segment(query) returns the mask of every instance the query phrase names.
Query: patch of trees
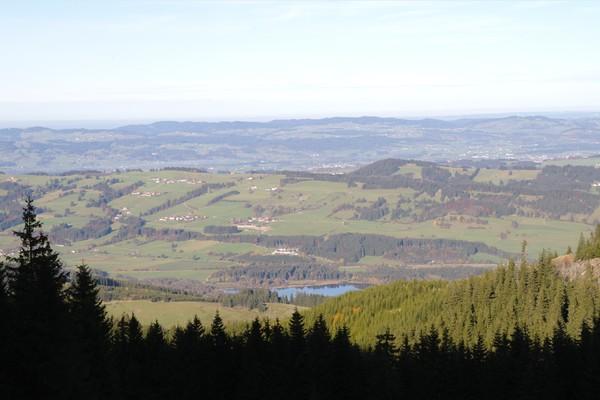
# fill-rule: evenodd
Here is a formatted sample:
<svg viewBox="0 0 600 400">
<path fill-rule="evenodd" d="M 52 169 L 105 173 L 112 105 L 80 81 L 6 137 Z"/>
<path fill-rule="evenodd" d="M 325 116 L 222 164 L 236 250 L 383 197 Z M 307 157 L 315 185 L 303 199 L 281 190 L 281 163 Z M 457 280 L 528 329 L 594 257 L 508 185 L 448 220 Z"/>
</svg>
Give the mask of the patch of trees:
<svg viewBox="0 0 600 400">
<path fill-rule="evenodd" d="M 207 202 L 207 206 L 217 203 L 226 198 L 232 196 L 241 194 L 240 193 L 240 192 L 236 190 L 232 190 L 234 191 L 229 191 L 213 198 Z"/>
<path fill-rule="evenodd" d="M 576 214 L 591 214 L 594 210 L 600 206 L 600 196 L 582 191 L 550 191 L 544 194 L 542 198 L 531 202 L 531 205 L 554 218 L 558 218 L 563 215 L 571 213 Z"/>
<path fill-rule="evenodd" d="M 382 218 L 389 213 L 389 208 L 386 199 L 380 196 L 374 203 L 367 207 L 356 207 L 355 219 L 374 221 Z"/>
<path fill-rule="evenodd" d="M 127 195 L 131 193 L 140 187 L 144 185 L 144 181 L 138 181 L 130 185 L 128 185 L 122 188 L 115 188 L 111 186 L 111 182 L 107 181 L 96 184 L 90 188 L 101 192 L 98 199 L 91 200 L 87 203 L 86 207 L 103 207 L 108 205 L 112 201 L 123 196 Z M 117 182 L 112 182 L 117 184 L 120 180 L 117 179 Z"/>
<path fill-rule="evenodd" d="M 143 216 L 148 216 L 170 208 L 183 203 L 210 192 L 212 190 L 218 190 L 236 185 L 232 182 L 228 182 L 226 183 L 219 183 L 203 184 L 198 188 L 191 191 L 180 197 L 174 199 L 170 199 L 163 203 L 158 206 L 150 208 L 141 215 Z"/>
<path fill-rule="evenodd" d="M 365 177 L 378 176 L 389 176 L 395 173 L 403 166 L 409 164 L 414 164 L 423 167 L 429 167 L 435 164 L 432 163 L 414 160 L 390 159 L 384 159 L 364 166 L 350 173 L 356 179 Z"/>
<path fill-rule="evenodd" d="M 325 302 L 328 298 L 327 296 L 311 293 L 305 293 L 301 292 L 296 294 L 290 299 L 285 299 L 288 303 L 303 307 L 314 307 Z"/>
<path fill-rule="evenodd" d="M 238 226 L 223 226 L 213 225 L 209 225 L 204 227 L 203 232 L 207 234 L 222 235 L 229 234 L 233 234 L 241 232 L 237 227 Z"/>
<path fill-rule="evenodd" d="M 149 282 L 141 281 L 131 278 L 124 278 L 116 279 L 109 277 L 107 273 L 100 271 L 93 271 L 93 277 L 99 287 L 98 296 L 103 301 L 128 300 L 137 300 L 164 301 L 168 302 L 173 301 L 197 301 L 204 300 L 204 295 L 207 291 L 194 290 L 190 290 L 172 285 L 155 282 Z M 76 279 L 76 274 L 73 273 L 72 280 Z"/>
<path fill-rule="evenodd" d="M 72 190 L 76 188 L 76 183 L 78 179 L 70 179 L 64 182 L 65 179 L 55 179 L 57 178 L 48 181 L 46 184 L 36 190 L 40 190 L 44 193 L 46 193 L 57 190 L 61 190 L 65 191 Z"/>
<path fill-rule="evenodd" d="M 396 266 L 392 267 L 388 266 L 377 266 L 369 268 L 367 278 L 376 280 L 380 282 L 392 282 L 397 280 L 432 279 L 455 280 L 467 278 L 471 276 L 480 275 L 490 270 L 489 268 L 468 266 L 442 266 L 438 267 L 434 266 L 429 266 L 420 268 Z M 359 276 L 358 272 L 355 277 Z"/>
<path fill-rule="evenodd" d="M 82 175 L 88 178 L 92 176 L 97 176 L 102 175 L 105 173 L 103 172 L 98 170 L 94 170 L 90 169 L 91 170 L 71 170 L 65 171 L 59 174 L 61 176 Z"/>
<path fill-rule="evenodd" d="M 279 303 L 292 304 L 304 307 L 313 307 L 324 302 L 328 298 L 322 295 L 305 293 L 298 293 L 290 298 L 286 297 L 281 297 L 274 291 L 267 289 L 255 288 L 253 289 L 241 289 L 239 292 L 231 294 L 224 294 L 219 297 L 219 301 L 223 306 L 230 307 L 241 306 L 250 309 L 256 309 L 263 312 L 268 310 L 267 303 Z"/>
<path fill-rule="evenodd" d="M 401 239 L 380 235 L 368 235 L 348 233 L 332 235 L 318 238 L 318 240 L 306 243 L 301 249 L 308 254 L 335 260 L 342 259 L 346 262 L 356 262 L 366 256 L 384 256 L 390 258 L 415 262 L 429 262 L 441 258 L 443 253 L 454 256 L 448 259 L 463 259 L 480 252 L 499 255 L 507 255 L 507 254 L 481 243 L 442 239 L 419 239 L 407 238 Z"/>
<path fill-rule="evenodd" d="M 76 228 L 69 224 L 64 223 L 56 225 L 52 228 L 49 235 L 52 241 L 56 243 L 66 243 L 91 239 L 95 239 L 100 238 L 109 234 L 113 231 L 111 225 L 113 221 L 109 218 L 92 218 L 86 225 L 81 228 Z"/>
<path fill-rule="evenodd" d="M 215 237 L 218 240 L 228 242 L 245 242 L 271 248 L 287 247 L 298 248 L 304 254 L 326 258 L 335 261 L 356 262 L 365 256 L 384 256 L 396 259 L 422 263 L 438 260 L 442 253 L 446 252 L 455 256 L 454 260 L 461 261 L 477 253 L 485 253 L 507 258 L 512 255 L 480 242 L 472 242 L 457 240 L 439 239 L 397 238 L 382 235 L 368 234 L 345 233 L 322 236 L 262 236 L 244 235 Z"/>
<path fill-rule="evenodd" d="M 270 286 L 284 283 L 290 281 L 329 280 L 347 280 L 351 279 L 352 275 L 341 271 L 335 266 L 312 263 L 301 263 L 273 265 L 267 265 L 253 264 L 242 266 L 238 266 L 215 272 L 211 276 L 211 280 L 218 282 L 243 282 L 248 286 Z"/>
<path fill-rule="evenodd" d="M 349 210 L 354 210 L 355 208 L 353 204 L 349 203 L 344 203 L 337 206 L 332 210 L 331 215 L 333 215 L 339 212 Z"/>
<path fill-rule="evenodd" d="M 117 242 L 134 238 L 141 235 L 145 235 L 144 232 L 144 228 L 146 221 L 141 218 L 133 216 L 128 216 L 120 221 L 122 225 L 116 233 L 105 244 L 117 243 Z M 149 229 L 153 232 L 156 231 L 153 229 Z"/>
<path fill-rule="evenodd" d="M 441 168 L 437 166 L 427 166 L 422 168 L 421 175 L 423 180 L 427 180 L 440 183 L 447 183 L 452 176 L 452 174 L 446 169 Z"/>
<path fill-rule="evenodd" d="M 144 285 L 180 295 L 191 296 L 195 297 L 196 299 L 201 298 L 204 300 L 215 300 L 212 296 L 214 292 L 213 288 L 198 280 L 194 279 L 186 279 L 165 277 L 163 278 L 148 278 L 141 280 L 137 280 L 138 283 Z"/>
<path fill-rule="evenodd" d="M 486 195 L 478 194 L 476 198 L 471 198 L 468 194 L 442 203 L 431 202 L 427 204 L 420 203 L 419 209 L 422 212 L 415 219 L 419 221 L 423 221 L 437 218 L 445 216 L 449 214 L 456 214 L 467 215 L 475 217 L 499 217 L 513 215 L 517 212 L 517 208 L 513 204 L 513 196 L 503 195 Z"/>
<path fill-rule="evenodd" d="M 267 307 L 266 303 L 279 303 L 281 300 L 275 291 L 273 292 L 267 289 L 262 289 L 259 288 L 255 289 L 243 289 L 236 293 L 220 295 L 219 302 L 226 307 L 230 307 L 241 306 L 250 309 L 256 309 L 260 311 L 266 311 Z"/>
<path fill-rule="evenodd" d="M 186 172 L 201 173 L 205 173 L 209 172 L 207 170 L 203 168 L 187 167 L 166 167 L 156 170 L 157 171 L 163 170 L 166 171 L 181 171 Z"/>
</svg>

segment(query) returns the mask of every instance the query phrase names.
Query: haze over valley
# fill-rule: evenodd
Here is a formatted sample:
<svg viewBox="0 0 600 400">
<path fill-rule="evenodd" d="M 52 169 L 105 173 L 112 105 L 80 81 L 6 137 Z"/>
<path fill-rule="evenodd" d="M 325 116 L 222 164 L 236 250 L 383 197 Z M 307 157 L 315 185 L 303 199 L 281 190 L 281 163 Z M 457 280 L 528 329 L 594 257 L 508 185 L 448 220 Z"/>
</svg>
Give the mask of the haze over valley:
<svg viewBox="0 0 600 400">
<path fill-rule="evenodd" d="M 89 169 L 105 171 L 138 168 L 147 169 L 179 166 L 228 171 L 273 170 L 347 170 L 385 158 L 412 159 L 443 162 L 464 160 L 468 164 L 475 161 L 503 159 L 538 162 L 554 158 L 580 157 L 600 154 L 600 118 L 576 114 L 570 118 L 535 116 L 514 116 L 487 118 L 476 117 L 455 119 L 409 119 L 372 117 L 278 120 L 267 122 L 224 121 L 220 122 L 159 122 L 143 125 L 131 125 L 107 129 L 50 129 L 41 127 L 0 129 L 0 171 L 15 173 L 40 172 L 60 172 Z"/>
</svg>

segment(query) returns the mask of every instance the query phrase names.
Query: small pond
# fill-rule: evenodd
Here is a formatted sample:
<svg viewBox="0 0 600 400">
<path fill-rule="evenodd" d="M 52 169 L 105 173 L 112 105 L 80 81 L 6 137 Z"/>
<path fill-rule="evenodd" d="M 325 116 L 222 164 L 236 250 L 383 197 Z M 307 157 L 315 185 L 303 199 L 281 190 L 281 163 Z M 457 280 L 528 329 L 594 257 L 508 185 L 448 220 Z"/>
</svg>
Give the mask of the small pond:
<svg viewBox="0 0 600 400">
<path fill-rule="evenodd" d="M 353 284 L 339 284 L 337 285 L 320 285 L 297 287 L 273 288 L 271 290 L 276 292 L 280 297 L 286 297 L 291 298 L 300 293 L 321 295 L 331 297 L 338 296 L 353 291 L 364 289 L 367 285 Z"/>
</svg>

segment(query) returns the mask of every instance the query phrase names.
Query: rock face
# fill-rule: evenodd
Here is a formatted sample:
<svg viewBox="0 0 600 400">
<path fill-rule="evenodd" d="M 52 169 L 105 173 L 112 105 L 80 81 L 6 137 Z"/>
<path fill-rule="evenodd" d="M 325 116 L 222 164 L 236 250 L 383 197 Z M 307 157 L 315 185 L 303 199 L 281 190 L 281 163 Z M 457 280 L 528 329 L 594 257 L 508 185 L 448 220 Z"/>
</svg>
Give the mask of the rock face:
<svg viewBox="0 0 600 400">
<path fill-rule="evenodd" d="M 575 258 L 573 254 L 568 254 L 556 258 L 551 261 L 561 275 L 568 279 L 574 279 L 583 275 L 588 267 L 591 267 L 593 275 L 597 278 L 600 278 L 600 258 L 596 258 L 583 261 L 575 261 Z"/>
</svg>

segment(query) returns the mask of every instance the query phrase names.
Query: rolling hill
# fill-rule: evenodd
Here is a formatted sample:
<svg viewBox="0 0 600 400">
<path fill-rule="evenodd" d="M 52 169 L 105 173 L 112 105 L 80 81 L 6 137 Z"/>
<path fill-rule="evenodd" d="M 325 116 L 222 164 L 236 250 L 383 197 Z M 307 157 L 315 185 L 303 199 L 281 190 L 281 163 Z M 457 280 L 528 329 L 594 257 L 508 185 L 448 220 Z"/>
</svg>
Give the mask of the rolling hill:
<svg viewBox="0 0 600 400">
<path fill-rule="evenodd" d="M 401 278 L 437 278 L 454 279 L 479 274 L 520 253 L 525 240 L 532 255 L 547 247 L 562 253 L 566 246 L 575 246 L 580 233 L 589 231 L 600 218 L 600 170 L 591 165 L 534 165 L 506 160 L 490 162 L 493 166 L 385 159 L 345 173 L 294 171 L 231 173 L 211 173 L 191 168 L 170 168 L 161 170 L 93 171 L 74 171 L 61 174 L 0 175 L 0 250 L 9 255 L 17 245 L 11 231 L 19 224 L 20 202 L 25 195 L 33 195 L 46 231 L 68 265 L 86 262 L 95 269 L 156 285 L 202 292 L 211 289 L 278 286 L 343 282 L 382 283 Z"/>
</svg>

